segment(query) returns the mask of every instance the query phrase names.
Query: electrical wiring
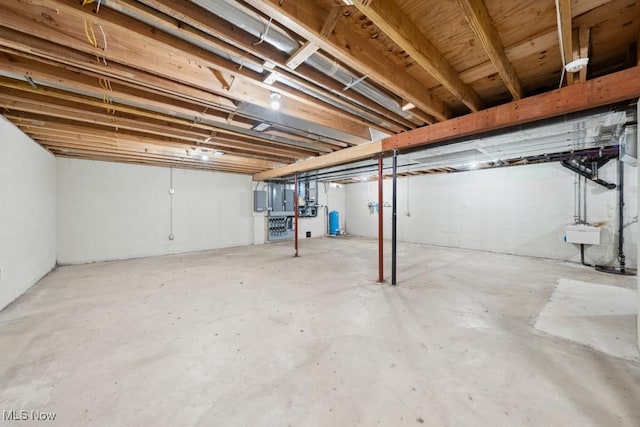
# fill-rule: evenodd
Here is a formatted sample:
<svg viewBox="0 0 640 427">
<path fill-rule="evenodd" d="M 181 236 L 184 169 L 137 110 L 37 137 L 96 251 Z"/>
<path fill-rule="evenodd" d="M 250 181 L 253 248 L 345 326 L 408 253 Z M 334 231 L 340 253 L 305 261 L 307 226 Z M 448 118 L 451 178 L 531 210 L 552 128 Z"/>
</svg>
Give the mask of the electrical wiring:
<svg viewBox="0 0 640 427">
<path fill-rule="evenodd" d="M 561 88 L 564 80 L 565 72 L 566 60 L 564 52 L 564 46 L 562 34 L 562 26 L 560 13 L 560 9 L 559 0 L 555 0 L 556 8 L 556 12 L 558 32 L 560 49 L 562 63 L 561 80 L 560 78 L 559 88 Z"/>
<path fill-rule="evenodd" d="M 100 30 L 102 34 L 103 38 L 104 45 L 102 49 L 104 51 L 108 50 L 107 49 L 107 40 L 106 35 L 101 25 L 98 25 L 98 27 Z"/>
<path fill-rule="evenodd" d="M 96 48 L 98 47 L 97 40 L 95 37 L 95 34 L 92 27 L 91 28 L 91 32 L 89 31 L 89 27 L 88 23 L 86 19 L 84 19 L 84 25 L 85 35 L 90 45 Z"/>
<path fill-rule="evenodd" d="M 259 44 L 263 43 L 271 27 L 272 21 L 273 21 L 273 17 L 270 17 L 270 18 L 264 32 L 261 36 L 259 41 L 255 43 L 251 44 L 254 46 L 261 45 Z"/>
</svg>

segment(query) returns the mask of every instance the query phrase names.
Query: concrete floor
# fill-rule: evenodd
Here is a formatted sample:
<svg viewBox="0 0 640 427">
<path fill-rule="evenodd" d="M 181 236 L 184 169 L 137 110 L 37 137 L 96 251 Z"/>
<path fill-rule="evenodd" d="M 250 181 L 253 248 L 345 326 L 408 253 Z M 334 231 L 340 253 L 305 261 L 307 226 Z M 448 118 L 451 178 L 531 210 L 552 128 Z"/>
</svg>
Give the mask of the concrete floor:
<svg viewBox="0 0 640 427">
<path fill-rule="evenodd" d="M 607 275 L 569 263 L 409 244 L 400 244 L 399 288 L 375 284 L 376 242 L 367 238 L 303 239 L 300 258 L 294 259 L 289 243 L 58 268 L 0 314 L 0 410 L 54 411 L 57 421 L 38 425 L 89 426 L 250 426 L 387 426 L 424 424 L 438 426 L 640 426 L 640 362 L 612 356 L 579 343 L 535 329 L 536 319 L 548 302 L 560 279 L 633 288 L 636 278 Z M 634 325 L 634 315 L 619 320 Z"/>
</svg>

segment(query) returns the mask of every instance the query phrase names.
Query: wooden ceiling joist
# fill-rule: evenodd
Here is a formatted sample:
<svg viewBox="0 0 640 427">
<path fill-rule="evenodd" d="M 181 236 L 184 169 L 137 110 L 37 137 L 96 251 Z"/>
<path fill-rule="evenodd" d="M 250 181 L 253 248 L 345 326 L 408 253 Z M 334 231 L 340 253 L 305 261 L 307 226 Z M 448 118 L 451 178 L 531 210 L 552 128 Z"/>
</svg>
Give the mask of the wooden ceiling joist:
<svg viewBox="0 0 640 427">
<path fill-rule="evenodd" d="M 205 50 L 168 34 L 156 31 L 151 27 L 105 8 L 98 14 L 93 14 L 72 0 L 35 0 L 21 7 L 8 6 L 0 17 L 0 25 L 20 31 L 28 27 L 25 22 L 36 22 L 40 25 L 39 36 L 46 39 L 60 40 L 69 48 L 102 57 L 108 61 L 112 61 L 169 79 L 190 85 L 241 101 L 248 102 L 269 109 L 272 88 L 261 82 L 261 75 L 247 68 L 242 68 L 228 59 L 216 56 Z M 277 89 L 286 101 L 282 102 L 281 113 L 336 129 L 359 138 L 364 142 L 369 139 L 369 129 L 362 119 L 349 115 L 338 109 L 321 103 L 309 96 L 280 85 Z M 84 26 L 85 21 L 101 27 L 110 42 L 106 50 L 94 47 L 85 41 Z M 224 76 L 234 76 L 240 80 L 228 91 L 212 74 L 208 68 L 216 69 Z"/>
<path fill-rule="evenodd" d="M 579 49 L 578 50 L 580 58 L 589 58 L 589 47 L 590 35 L 591 29 L 583 25 L 578 28 Z M 586 81 L 587 77 L 588 64 L 580 70 L 579 75 L 579 81 L 582 82 Z"/>
<path fill-rule="evenodd" d="M 47 124 L 46 128 L 25 124 L 21 124 L 19 116 L 13 115 L 6 116 L 15 122 L 24 132 L 31 136 L 47 142 L 54 140 L 75 141 L 80 138 L 87 142 L 94 141 L 108 142 L 123 141 L 129 141 L 133 138 L 122 135 L 122 141 L 117 133 L 86 128 L 75 125 L 53 124 Z M 228 143 L 223 139 L 217 139 L 211 143 L 201 144 L 188 144 L 188 142 L 173 143 L 166 139 L 157 139 L 152 142 L 157 147 L 168 145 L 180 146 L 184 149 L 197 148 L 205 149 L 243 157 L 254 158 L 284 164 L 297 160 L 291 154 L 272 150 L 267 153 L 263 150 L 258 150 L 254 147 L 235 142 Z"/>
<path fill-rule="evenodd" d="M 216 135 L 216 141 L 223 141 L 267 155 L 272 153 L 287 157 L 298 159 L 320 154 L 320 151 L 307 148 L 296 147 L 266 138 L 259 138 L 215 127 L 149 111 L 111 103 L 110 108 L 118 113 L 122 113 L 135 117 L 135 124 L 141 124 L 132 130 L 144 131 L 146 123 L 155 123 L 165 126 L 166 134 L 175 134 L 177 130 L 186 133 L 203 141 L 214 132 Z M 32 88 L 26 83 L 0 77 L 0 86 L 11 90 L 15 90 L 14 94 L 19 95 L 22 101 L 35 100 L 39 103 L 56 103 L 60 100 L 80 106 L 91 109 L 99 112 L 106 116 L 105 121 L 113 127 L 120 127 L 118 121 L 114 121 L 114 114 L 106 114 L 104 101 L 70 94 L 54 89 L 41 87 L 36 89 Z M 57 116 L 60 112 L 62 104 L 54 104 L 51 109 L 42 112 L 48 116 Z M 60 117 L 83 121 L 83 115 L 73 117 L 73 114 L 65 114 L 63 110 Z M 307 139 L 300 139 L 300 142 L 312 144 L 316 141 Z M 290 135 L 282 133 L 281 137 L 290 137 Z M 12 93 L 8 91 L 4 93 Z"/>
<path fill-rule="evenodd" d="M 185 159 L 177 159 L 172 156 L 152 155 L 135 151 L 127 151 L 120 153 L 115 153 L 108 150 L 97 149 L 74 149 L 55 146 L 45 147 L 56 154 L 57 156 L 71 158 L 91 160 L 109 161 L 131 163 L 151 165 L 156 166 L 168 166 L 195 169 L 211 170 L 224 172 L 248 174 L 251 173 L 251 169 L 239 170 L 237 168 L 229 167 L 212 162 L 207 162 Z"/>
<path fill-rule="evenodd" d="M 441 120 L 445 120 L 452 115 L 449 108 L 441 99 L 434 95 L 415 79 L 400 67 L 386 61 L 366 46 L 366 41 L 360 39 L 348 26 L 341 22 L 337 22 L 333 31 L 328 38 L 324 38 L 320 33 L 323 23 L 322 16 L 326 16 L 327 12 L 323 10 L 313 2 L 298 2 L 271 0 L 244 0 L 250 5 L 299 34 L 307 40 L 314 42 L 323 50 L 359 71 L 364 75 L 368 75 L 378 81 L 389 90 L 410 101 L 419 108 L 434 117 L 429 123 Z"/>
<path fill-rule="evenodd" d="M 520 81 L 511 63 L 504 52 L 504 47 L 483 0 L 457 0 L 457 1 L 477 39 L 480 41 L 491 61 L 497 70 L 502 80 L 515 100 L 522 98 L 522 89 Z"/>
<path fill-rule="evenodd" d="M 291 57 L 266 43 L 257 44 L 250 34 L 239 30 L 231 24 L 209 13 L 194 3 L 188 2 L 177 2 L 170 0 L 142 0 L 141 2 L 154 9 L 187 24 L 181 27 L 181 30 L 190 26 L 210 36 L 207 40 L 211 43 L 213 37 L 239 49 L 252 57 L 258 58 L 263 62 L 278 66 L 277 73 L 297 84 L 308 89 L 322 93 L 330 99 L 339 103 L 344 99 L 353 101 L 351 107 L 361 106 L 367 111 L 376 113 L 375 119 L 383 122 L 388 130 L 395 132 L 394 123 L 410 128 L 416 127 L 405 119 L 389 111 L 367 98 L 355 92 L 344 93 L 341 86 L 334 80 L 314 69 L 301 63 L 291 70 L 288 63 Z M 120 0 L 119 7 L 138 11 L 142 6 L 137 2 L 128 1 L 124 3 Z M 332 29 L 338 19 L 332 22 L 334 11 L 340 11 L 342 7 L 337 7 L 332 10 L 332 15 L 324 22 L 328 29 Z M 319 47 L 311 42 L 304 54 L 311 53 Z M 157 19 L 156 24 L 164 26 L 172 23 Z M 224 51 L 224 44 L 217 43 L 215 47 Z M 194 35 L 192 30 L 189 34 Z"/>
<path fill-rule="evenodd" d="M 628 89 L 607 77 L 634 65 L 640 30 L 640 4 L 633 0 L 560 0 L 557 12 L 553 2 L 460 0 L 445 2 L 434 0 L 243 0 L 218 6 L 206 2 L 162 0 L 112 0 L 83 7 L 79 0 L 5 0 L 0 15 L 0 113 L 57 155 L 248 173 L 267 171 L 270 176 L 384 154 L 395 147 L 402 150 L 579 109 L 588 108 L 634 90 L 636 74 L 616 74 Z M 586 69 L 567 75 L 567 87 L 578 86 L 575 92 L 553 92 L 561 77 L 560 51 L 568 61 L 589 56 L 588 82 Z M 226 155 L 208 162 L 194 154 L 211 150 L 223 151 Z M 271 93 L 282 95 L 280 111 L 271 110 Z M 378 135 L 392 135 L 381 142 L 378 153 L 369 141 Z M 502 104 L 501 108 L 467 114 L 467 107 L 473 111 Z M 563 25 L 558 34 L 556 11 Z M 531 98 L 534 93 L 549 96 Z"/>
<path fill-rule="evenodd" d="M 48 84 L 58 86 L 62 85 L 71 91 L 78 90 L 93 96 L 95 100 L 101 100 L 106 93 L 99 85 L 96 79 L 67 70 L 33 62 L 19 57 L 9 56 L 0 54 L 0 68 L 13 72 L 19 75 L 27 73 L 38 81 L 44 81 Z M 152 96 L 140 90 L 122 87 L 116 83 L 112 83 L 110 93 L 113 98 L 119 100 L 124 100 L 132 105 L 143 105 L 160 109 L 170 115 L 178 113 L 196 118 L 200 121 L 209 121 L 213 123 L 224 122 L 225 118 L 217 115 L 215 110 L 211 110 L 203 106 L 196 106 L 183 102 L 167 100 L 157 95 Z M 329 145 L 318 142 L 298 142 L 287 140 L 290 145 L 296 145 L 300 148 L 309 149 L 317 153 L 333 151 Z M 226 130 L 204 125 L 198 122 L 193 122 L 191 126 L 200 126 L 228 133 Z M 65 97 L 83 103 L 87 100 L 79 95 Z M 120 110 L 132 111 L 131 107 L 124 107 L 116 104 L 113 108 Z M 145 115 L 159 117 L 158 113 L 146 111 Z M 5 85 L 8 79 L 0 79 L 0 86 Z M 46 87 L 41 90 L 57 91 Z M 242 123 L 234 122 L 235 125 L 243 127 Z M 280 141 L 271 141 L 276 144 Z M 267 140 L 271 137 L 264 136 Z M 22 86 L 26 86 L 25 81 Z M 283 139 L 281 144 L 285 144 Z"/>
<path fill-rule="evenodd" d="M 239 59 L 242 64 L 251 64 L 255 67 L 261 67 L 264 61 L 286 68 L 281 62 L 283 58 L 283 53 L 276 53 L 275 49 L 264 48 L 260 51 L 236 47 L 237 39 L 242 39 L 237 30 L 225 31 L 224 38 L 230 38 L 230 34 L 235 34 L 232 44 L 215 39 L 203 30 L 210 29 L 214 20 L 216 25 L 214 35 L 230 25 L 221 23 L 221 18 L 210 18 L 210 14 L 204 13 L 198 6 L 184 2 L 179 3 L 154 0 L 146 1 L 151 6 L 158 7 L 166 13 L 169 17 L 163 15 L 138 2 L 127 0 L 115 0 L 111 5 L 121 11 L 131 12 L 143 16 L 157 28 L 166 31 L 177 31 L 192 40 L 226 53 Z M 287 85 L 274 84 L 281 73 L 274 71 L 259 80 L 267 86 L 273 86 L 279 93 L 286 94 L 292 91 Z M 382 131 L 388 131 L 397 132 L 403 130 L 395 125 L 389 124 L 387 119 L 382 116 L 378 116 L 371 119 L 369 125 Z M 218 70 L 214 70 L 214 75 L 221 84 L 222 88 L 228 91 L 237 80 L 232 78 L 228 79 Z M 318 91 L 319 87 L 313 87 L 302 79 L 285 74 L 287 78 L 308 89 Z M 346 104 L 342 99 L 326 93 L 327 97 L 342 107 L 354 108 L 354 106 Z M 174 18 L 168 18 L 175 16 L 177 14 L 193 26 L 187 25 L 181 25 L 176 29 Z M 315 49 L 311 47 L 308 51 L 300 52 L 301 55 L 311 55 Z M 368 113 L 364 110 L 359 110 L 366 120 Z M 355 120 L 354 116 L 350 115 L 342 118 L 349 120 Z M 318 102 L 306 96 L 305 100 L 312 102 Z M 336 114 L 342 110 L 335 110 L 334 115 Z M 304 62 L 305 57 L 299 59 Z M 355 122 L 362 123 L 362 119 Z M 203 20 L 209 23 L 204 25 Z M 263 54 L 269 52 L 268 56 Z"/>
<path fill-rule="evenodd" d="M 371 158 L 382 151 L 382 141 L 377 141 L 338 151 L 301 162 L 281 167 L 281 168 L 269 170 L 255 174 L 253 179 L 256 181 L 262 181 L 292 175 L 296 173 L 308 171 L 317 170 L 335 165 L 343 164 L 360 160 Z"/>
<path fill-rule="evenodd" d="M 558 41 L 558 33 L 557 30 L 545 31 L 528 38 L 516 44 L 505 47 L 505 56 L 512 61 L 520 60 L 531 55 L 531 52 L 546 52 L 554 46 Z M 496 69 L 494 65 L 491 61 L 487 61 L 466 70 L 461 71 L 460 76 L 463 81 L 467 83 L 471 83 L 488 77 L 495 73 Z"/>
<path fill-rule="evenodd" d="M 198 147 L 192 147 L 179 144 L 147 142 L 141 140 L 126 138 L 119 138 L 93 137 L 80 134 L 75 135 L 48 133 L 44 129 L 42 133 L 37 129 L 33 130 L 26 128 L 31 136 L 45 146 L 56 146 L 60 148 L 79 149 L 91 149 L 110 150 L 115 153 L 123 153 L 128 151 L 161 156 L 175 156 L 183 160 L 198 162 L 210 162 L 217 165 L 221 165 L 239 172 L 258 171 L 263 170 L 266 165 L 279 164 L 276 162 L 242 157 L 226 153 L 221 156 L 214 156 L 212 148 Z M 202 154 L 210 156 L 206 161 L 201 158 Z"/>
<path fill-rule="evenodd" d="M 392 40 L 412 57 L 420 66 L 426 70 L 461 101 L 472 111 L 479 111 L 482 107 L 483 103 L 477 93 L 460 78 L 459 74 L 447 61 L 444 57 L 419 29 L 411 19 L 405 15 L 393 0 L 355 0 L 354 5 L 363 13 L 382 31 L 389 36 Z"/>
<path fill-rule="evenodd" d="M 558 0 L 558 11 L 561 30 L 559 35 L 560 39 L 563 56 L 565 64 L 571 62 L 573 59 L 573 44 L 572 25 L 571 4 L 571 0 Z M 572 85 L 574 82 L 574 78 L 573 73 L 566 73 L 567 83 Z"/>
</svg>

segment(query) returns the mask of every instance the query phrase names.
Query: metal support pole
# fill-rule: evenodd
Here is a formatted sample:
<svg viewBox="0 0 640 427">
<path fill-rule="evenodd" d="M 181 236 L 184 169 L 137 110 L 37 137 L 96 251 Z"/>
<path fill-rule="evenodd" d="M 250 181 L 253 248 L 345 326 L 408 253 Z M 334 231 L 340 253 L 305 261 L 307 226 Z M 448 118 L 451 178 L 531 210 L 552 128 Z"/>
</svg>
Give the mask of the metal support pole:
<svg viewBox="0 0 640 427">
<path fill-rule="evenodd" d="M 384 270 L 383 263 L 384 265 L 383 252 L 383 241 L 384 237 L 383 232 L 383 166 L 383 159 L 381 156 L 378 160 L 378 281 L 383 283 L 384 279 Z"/>
<path fill-rule="evenodd" d="M 397 284 L 396 276 L 397 266 L 397 150 L 394 150 L 393 155 L 393 179 L 392 202 L 392 276 L 391 281 L 394 286 Z"/>
<path fill-rule="evenodd" d="M 298 221 L 299 217 L 298 200 L 298 174 L 296 173 L 294 177 L 294 237 L 295 257 L 298 257 Z"/>
<path fill-rule="evenodd" d="M 619 230 L 618 231 L 619 235 L 618 250 L 618 259 L 620 266 L 620 271 L 625 274 L 625 267 L 626 259 L 623 248 L 624 242 L 624 170 L 624 163 L 619 157 L 618 162 L 618 175 L 619 173 L 618 182 L 619 199 L 618 214 L 619 214 L 618 223 Z"/>
</svg>

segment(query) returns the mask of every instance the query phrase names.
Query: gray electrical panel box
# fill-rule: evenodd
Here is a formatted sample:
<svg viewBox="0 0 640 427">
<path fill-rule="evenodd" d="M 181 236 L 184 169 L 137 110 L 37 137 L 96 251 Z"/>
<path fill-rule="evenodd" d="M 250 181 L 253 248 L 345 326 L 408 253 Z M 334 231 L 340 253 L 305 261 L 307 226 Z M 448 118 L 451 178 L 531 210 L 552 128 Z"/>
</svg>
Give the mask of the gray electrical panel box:
<svg viewBox="0 0 640 427">
<path fill-rule="evenodd" d="M 276 213 L 280 213 L 291 212 L 293 215 L 294 207 L 294 191 L 292 186 L 283 183 L 269 183 L 270 199 L 270 204 L 268 207 L 271 212 Z"/>
<path fill-rule="evenodd" d="M 278 215 L 274 216 L 268 216 L 268 241 L 275 241 L 293 239 L 295 234 L 294 219 L 292 216 L 282 215 Z"/>
<path fill-rule="evenodd" d="M 265 191 L 254 190 L 253 195 L 254 193 L 254 212 L 263 212 L 267 211 L 267 192 Z"/>
<path fill-rule="evenodd" d="M 294 211 L 294 190 L 290 189 L 285 189 L 284 192 L 284 211 Z"/>
</svg>

